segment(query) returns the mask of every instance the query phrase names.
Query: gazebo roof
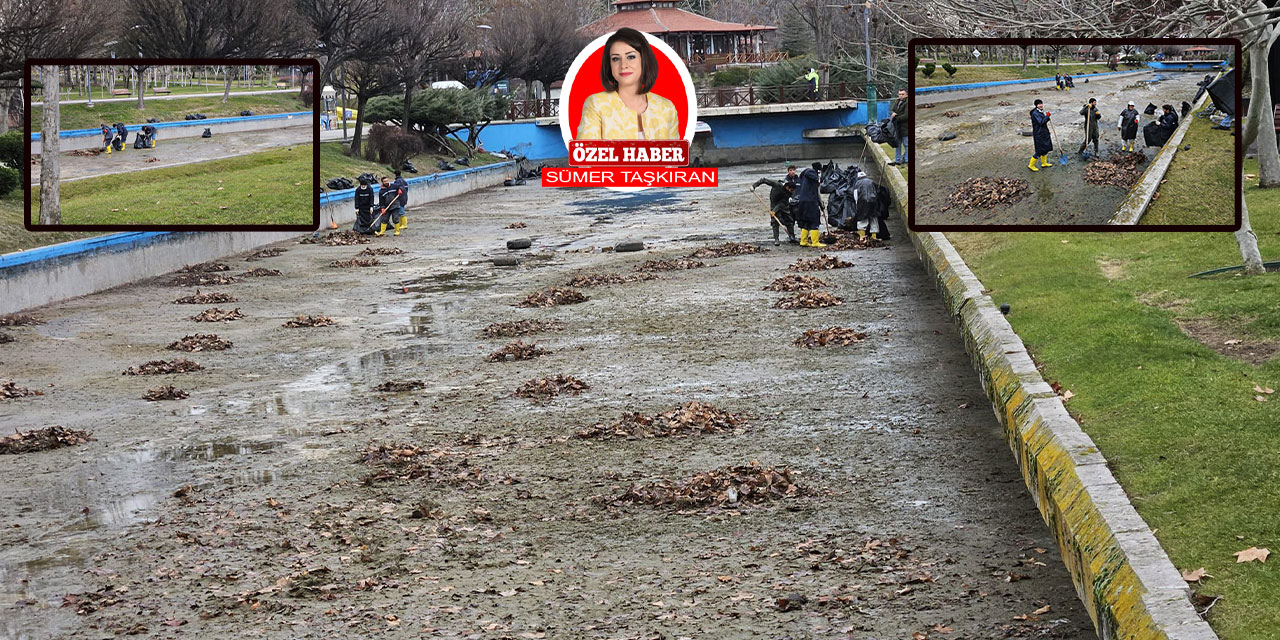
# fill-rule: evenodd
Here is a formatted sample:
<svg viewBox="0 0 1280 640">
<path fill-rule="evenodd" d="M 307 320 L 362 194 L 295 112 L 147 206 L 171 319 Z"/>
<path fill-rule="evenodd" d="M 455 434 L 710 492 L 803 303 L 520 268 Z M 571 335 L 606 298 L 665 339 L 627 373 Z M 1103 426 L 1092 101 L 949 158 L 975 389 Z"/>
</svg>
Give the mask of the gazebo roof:
<svg viewBox="0 0 1280 640">
<path fill-rule="evenodd" d="M 1198 46 L 1185 49 L 1186 52 L 1212 52 L 1216 51 L 1214 48 L 1202 46 Z"/>
<path fill-rule="evenodd" d="M 643 10 L 637 9 L 618 11 L 611 15 L 584 26 L 579 29 L 583 33 L 594 36 L 611 32 L 623 27 L 627 27 L 653 34 L 676 33 L 752 33 L 777 29 L 771 26 L 722 22 L 679 9 L 666 7 L 660 8 L 651 7 Z M 648 3 L 653 0 L 615 0 L 614 5 Z"/>
</svg>

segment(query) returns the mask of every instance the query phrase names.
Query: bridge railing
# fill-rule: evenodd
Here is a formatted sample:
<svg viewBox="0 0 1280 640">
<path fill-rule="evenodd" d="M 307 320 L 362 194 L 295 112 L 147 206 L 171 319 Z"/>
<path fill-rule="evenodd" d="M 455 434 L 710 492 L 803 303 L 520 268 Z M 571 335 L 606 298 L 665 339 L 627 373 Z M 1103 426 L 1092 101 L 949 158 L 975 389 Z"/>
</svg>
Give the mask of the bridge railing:
<svg viewBox="0 0 1280 640">
<path fill-rule="evenodd" d="M 865 98 L 865 85 L 841 82 L 820 86 L 816 94 L 812 94 L 808 83 L 772 86 L 762 86 L 724 87 L 698 91 L 696 95 L 698 108 L 709 108 L 842 100 Z M 506 117 L 511 120 L 520 119 L 554 117 L 558 115 L 558 100 L 544 99 L 529 100 L 512 100 Z M 888 94 L 880 94 L 881 99 L 889 99 Z"/>
</svg>

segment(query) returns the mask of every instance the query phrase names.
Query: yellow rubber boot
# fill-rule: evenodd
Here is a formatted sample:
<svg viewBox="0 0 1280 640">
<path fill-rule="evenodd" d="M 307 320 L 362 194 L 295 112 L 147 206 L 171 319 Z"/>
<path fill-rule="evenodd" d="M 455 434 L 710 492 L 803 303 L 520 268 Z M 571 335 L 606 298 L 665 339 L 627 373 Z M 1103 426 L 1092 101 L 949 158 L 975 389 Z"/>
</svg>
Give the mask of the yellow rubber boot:
<svg viewBox="0 0 1280 640">
<path fill-rule="evenodd" d="M 407 215 L 402 213 L 400 218 L 399 229 L 403 230 L 407 228 Z"/>
<path fill-rule="evenodd" d="M 878 233 L 874 232 L 870 234 L 870 238 L 873 240 L 878 240 Z"/>
<path fill-rule="evenodd" d="M 1036 165 L 1036 158 L 1037 157 L 1033 156 L 1030 161 L 1029 165 L 1029 169 L 1033 171 L 1039 171 L 1039 169 Z"/>
<path fill-rule="evenodd" d="M 858 235 L 860 240 L 861 240 L 865 238 L 867 234 L 866 230 L 862 229 L 858 229 Z"/>
<path fill-rule="evenodd" d="M 1047 161 L 1047 154 L 1041 156 L 1041 167 L 1048 167 L 1052 165 Z"/>
<path fill-rule="evenodd" d="M 811 241 L 810 247 L 821 248 L 828 246 L 820 241 L 820 230 L 812 230 L 810 235 Z"/>
<path fill-rule="evenodd" d="M 809 241 L 809 230 L 801 228 L 800 231 L 800 246 L 805 247 L 810 246 Z"/>
<path fill-rule="evenodd" d="M 381 237 L 385 235 L 387 229 L 387 225 L 384 221 L 383 223 L 381 223 L 379 231 L 374 234 L 376 236 Z"/>
<path fill-rule="evenodd" d="M 397 222 L 393 227 L 394 231 L 393 232 L 393 236 L 399 236 L 401 232 L 401 227 L 399 222 Z"/>
</svg>

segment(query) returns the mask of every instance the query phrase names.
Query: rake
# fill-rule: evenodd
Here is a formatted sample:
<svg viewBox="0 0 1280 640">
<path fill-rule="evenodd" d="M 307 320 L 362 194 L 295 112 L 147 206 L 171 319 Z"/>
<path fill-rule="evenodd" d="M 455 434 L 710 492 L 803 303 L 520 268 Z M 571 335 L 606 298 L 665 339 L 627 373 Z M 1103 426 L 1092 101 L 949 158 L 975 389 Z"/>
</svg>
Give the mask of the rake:
<svg viewBox="0 0 1280 640">
<path fill-rule="evenodd" d="M 1054 141 L 1055 146 L 1058 150 L 1059 156 L 1058 160 L 1060 165 L 1065 166 L 1069 163 L 1069 158 L 1060 144 L 1060 139 L 1056 133 L 1056 128 L 1050 118 L 1049 122 Z"/>
</svg>

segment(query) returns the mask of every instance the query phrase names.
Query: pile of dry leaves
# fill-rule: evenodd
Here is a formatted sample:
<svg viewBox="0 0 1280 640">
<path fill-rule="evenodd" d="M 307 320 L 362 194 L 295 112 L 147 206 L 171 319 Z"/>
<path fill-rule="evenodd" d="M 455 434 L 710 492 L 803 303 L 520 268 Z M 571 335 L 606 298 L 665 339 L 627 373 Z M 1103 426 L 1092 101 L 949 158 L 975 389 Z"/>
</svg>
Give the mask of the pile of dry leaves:
<svg viewBox="0 0 1280 640">
<path fill-rule="evenodd" d="M 190 319 L 199 322 L 228 322 L 244 318 L 238 307 L 228 311 L 224 311 L 217 307 L 213 307 L 190 317 Z"/>
<path fill-rule="evenodd" d="M 702 259 L 755 254 L 767 252 L 767 250 L 757 246 L 744 243 L 731 242 L 715 247 L 704 247 L 697 250 L 687 256 L 687 258 L 696 259 Z"/>
<path fill-rule="evenodd" d="M 552 287 L 552 288 L 531 294 L 519 303 L 519 307 L 546 307 L 581 303 L 590 299 L 582 293 L 572 288 Z"/>
<path fill-rule="evenodd" d="M 1002 100 L 998 102 L 999 107 L 1000 106 L 1011 106 L 1014 104 L 1011 102 Z"/>
<path fill-rule="evenodd" d="M 489 362 L 511 361 L 518 360 L 529 360 L 544 355 L 550 354 L 551 352 L 536 345 L 536 343 L 524 343 L 523 341 L 517 340 L 516 342 L 510 343 L 495 351 L 486 356 L 485 360 Z"/>
<path fill-rule="evenodd" d="M 828 346 L 846 346 L 863 341 L 869 335 L 850 328 L 838 327 L 833 327 L 823 330 L 808 330 L 800 337 L 795 340 L 794 345 L 810 348 Z"/>
<path fill-rule="evenodd" d="M 300 315 L 286 322 L 281 326 L 290 328 L 309 327 L 317 327 L 335 325 L 336 321 L 329 316 L 319 315 L 312 316 L 308 315 Z"/>
<path fill-rule="evenodd" d="M 529 398 L 540 402 L 547 401 L 562 393 L 572 395 L 577 395 L 582 391 L 590 388 L 588 384 L 581 380 L 564 374 L 560 374 L 553 377 L 527 380 L 512 394 L 516 397 Z"/>
<path fill-rule="evenodd" d="M 189 397 L 188 393 L 171 385 L 165 385 L 146 391 L 141 398 L 150 401 L 182 399 Z"/>
<path fill-rule="evenodd" d="M 359 461 L 376 469 L 361 480 L 367 485 L 398 480 L 413 480 L 424 478 L 432 482 L 456 486 L 481 484 L 485 479 L 484 470 L 470 465 L 465 453 L 437 448 L 429 450 L 406 444 L 371 444 L 361 452 Z"/>
<path fill-rule="evenodd" d="M 233 345 L 231 341 L 222 339 L 215 334 L 198 334 L 185 336 L 183 338 L 168 345 L 167 349 L 179 351 L 192 352 L 224 350 L 229 348 Z"/>
<path fill-rule="evenodd" d="M 216 273 L 184 273 L 174 277 L 170 284 L 178 286 L 196 286 L 221 285 L 235 283 L 236 279 L 233 277 Z"/>
<path fill-rule="evenodd" d="M 775 308 L 786 309 L 808 308 L 809 309 L 830 307 L 842 304 L 842 299 L 824 291 L 808 291 L 800 292 L 793 296 L 781 299 L 773 305 Z"/>
<path fill-rule="evenodd" d="M 533 333 L 563 330 L 566 326 L 563 322 L 539 320 L 521 320 L 498 323 L 492 323 L 483 328 L 478 336 L 484 338 L 515 337 Z"/>
<path fill-rule="evenodd" d="M 827 245 L 827 249 L 838 251 L 871 249 L 886 246 L 885 242 L 879 239 L 874 239 L 869 236 L 861 238 L 856 234 L 852 233 L 830 233 L 820 237 L 821 242 Z"/>
<path fill-rule="evenodd" d="M 171 361 L 159 360 L 149 361 L 141 365 L 132 367 L 122 372 L 122 375 L 158 375 L 190 372 L 202 370 L 202 366 L 195 362 L 184 358 L 177 358 Z"/>
<path fill-rule="evenodd" d="M 635 267 L 633 271 L 640 272 L 651 272 L 683 270 L 706 267 L 707 265 L 701 261 L 684 258 L 679 258 L 674 260 L 649 260 Z"/>
<path fill-rule="evenodd" d="M 242 277 L 256 277 L 279 276 L 283 275 L 281 271 L 274 269 L 257 268 L 241 273 Z"/>
<path fill-rule="evenodd" d="M 263 249 L 245 258 L 245 261 L 255 261 L 267 258 L 278 256 L 286 252 L 286 249 L 277 247 L 272 247 Z"/>
<path fill-rule="evenodd" d="M 0 437 L 0 455 L 7 454 L 21 454 L 48 450 L 81 444 L 93 440 L 91 433 L 87 431 L 75 430 L 60 426 L 52 426 L 42 429 L 25 432 L 18 432 L 8 436 Z"/>
<path fill-rule="evenodd" d="M 209 273 L 230 271 L 231 267 L 225 263 L 215 262 L 205 262 L 191 265 L 185 265 L 180 271 L 186 273 Z"/>
<path fill-rule="evenodd" d="M 656 279 L 658 277 L 651 273 L 636 273 L 626 274 L 604 273 L 588 273 L 578 275 L 567 282 L 565 286 L 582 288 L 618 284 Z"/>
<path fill-rule="evenodd" d="M 398 393 L 421 389 L 425 388 L 426 384 L 422 380 L 412 379 L 414 380 L 394 381 L 386 381 L 374 387 L 375 391 L 379 392 Z"/>
<path fill-rule="evenodd" d="M 817 258 L 807 259 L 799 259 L 787 268 L 792 271 L 817 271 L 838 269 L 852 267 L 853 263 L 842 260 L 835 256 L 824 254 Z"/>
<path fill-rule="evenodd" d="M 0 398 L 9 399 L 31 396 L 41 396 L 45 393 L 38 390 L 34 390 L 24 387 L 19 387 L 13 380 L 0 384 Z"/>
<path fill-rule="evenodd" d="M 950 118 L 959 117 L 962 113 L 957 111 L 949 110 L 943 113 L 944 116 Z"/>
<path fill-rule="evenodd" d="M 917 109 L 923 109 L 934 108 L 936 105 L 933 103 L 923 103 L 918 105 L 917 104 Z"/>
<path fill-rule="evenodd" d="M 611 502 L 668 506 L 683 509 L 733 505 L 744 503 L 761 503 L 777 499 L 808 495 L 812 492 L 797 483 L 797 473 L 785 468 L 766 467 L 753 460 L 750 464 L 722 468 L 697 474 L 681 482 L 664 479 L 644 485 L 634 485 Z"/>
<path fill-rule="evenodd" d="M 14 313 L 12 314 L 0 315 L 0 326 L 27 326 L 43 324 L 43 321 L 35 317 L 23 314 Z"/>
<path fill-rule="evenodd" d="M 666 437 L 735 431 L 746 424 L 750 416 L 744 413 L 732 413 L 707 404 L 694 401 L 667 412 L 649 416 L 636 412 L 627 412 L 611 424 L 598 423 L 587 429 L 577 432 L 576 437 L 583 439 L 599 439 L 622 438 L 628 439 Z"/>
<path fill-rule="evenodd" d="M 356 258 L 341 260 L 335 260 L 330 263 L 330 266 L 340 268 L 363 267 L 373 267 L 381 264 L 377 258 L 360 258 Z"/>
<path fill-rule="evenodd" d="M 964 211 L 970 211 L 976 209 L 989 209 L 1001 204 L 1011 204 L 1021 200 L 1030 194 L 1029 184 L 1026 179 L 979 177 L 969 179 L 955 186 L 948 198 L 948 203 L 943 209 L 959 208 Z"/>
<path fill-rule="evenodd" d="M 405 251 L 397 247 L 369 247 L 358 253 L 357 256 L 377 256 L 400 255 L 405 253 Z"/>
<path fill-rule="evenodd" d="M 1145 164 L 1147 159 L 1143 153 L 1115 152 L 1107 160 L 1090 163 L 1084 168 L 1083 175 L 1084 180 L 1092 184 L 1128 188 L 1133 186 L 1142 174 L 1141 165 Z"/>
<path fill-rule="evenodd" d="M 527 224 L 524 222 L 517 222 L 509 224 L 504 228 L 509 229 L 519 229 L 526 228 Z"/>
<path fill-rule="evenodd" d="M 320 238 L 315 238 L 309 236 L 300 241 L 300 244 L 321 244 L 325 246 L 344 246 L 362 244 L 370 244 L 373 240 L 369 237 L 350 230 L 341 231 L 330 233 Z"/>
<path fill-rule="evenodd" d="M 232 303 L 238 300 L 229 294 L 217 292 L 207 293 L 201 293 L 198 289 L 196 294 L 181 297 L 174 301 L 175 304 L 207 304 Z"/>
<path fill-rule="evenodd" d="M 776 279 L 769 285 L 763 288 L 767 291 L 791 292 L 800 291 L 811 291 L 815 289 L 829 286 L 825 281 L 813 276 L 797 275 L 791 274 Z"/>
</svg>

